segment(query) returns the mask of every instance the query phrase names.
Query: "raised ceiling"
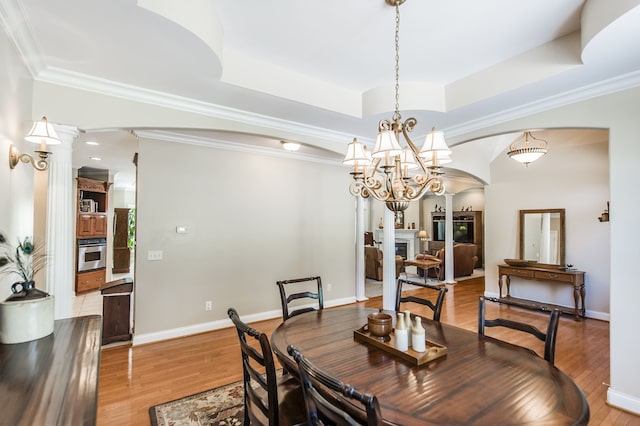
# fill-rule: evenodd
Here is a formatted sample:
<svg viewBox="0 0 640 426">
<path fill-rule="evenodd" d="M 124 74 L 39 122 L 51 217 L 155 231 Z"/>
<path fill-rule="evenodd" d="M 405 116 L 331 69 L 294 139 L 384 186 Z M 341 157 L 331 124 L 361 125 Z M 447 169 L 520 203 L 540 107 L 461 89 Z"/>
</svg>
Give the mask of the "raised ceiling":
<svg viewBox="0 0 640 426">
<path fill-rule="evenodd" d="M 1 23 L 14 38 L 35 79 L 74 87 L 126 92 L 149 91 L 280 120 L 344 135 L 345 147 L 353 135 L 370 144 L 380 118 L 387 117 L 393 108 L 394 53 L 393 49 L 394 9 L 381 0 L 363 0 L 308 2 L 297 0 L 195 0 L 180 3 L 170 0 L 3 0 L 0 4 Z M 640 84 L 640 50 L 628 47 L 640 45 L 640 0 L 606 2 L 591 0 L 461 0 L 455 1 L 407 0 L 400 8 L 400 108 L 404 115 L 418 118 L 418 137 L 435 125 L 450 137 L 497 121 Z M 91 128 L 83 137 L 100 137 Z M 277 147 L 279 140 L 263 141 Z"/>
</svg>

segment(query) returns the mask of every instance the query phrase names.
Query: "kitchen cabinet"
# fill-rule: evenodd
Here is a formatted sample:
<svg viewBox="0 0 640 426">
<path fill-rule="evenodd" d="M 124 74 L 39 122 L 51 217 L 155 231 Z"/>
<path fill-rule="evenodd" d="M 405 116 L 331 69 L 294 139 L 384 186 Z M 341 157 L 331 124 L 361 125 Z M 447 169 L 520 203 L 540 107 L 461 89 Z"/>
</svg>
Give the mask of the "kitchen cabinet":
<svg viewBox="0 0 640 426">
<path fill-rule="evenodd" d="M 93 290 L 97 290 L 105 283 L 106 279 L 106 274 L 104 268 L 86 272 L 78 272 L 76 275 L 76 293 L 81 293 Z"/>
<path fill-rule="evenodd" d="M 107 236 L 107 213 L 79 213 L 77 223 L 77 237 L 80 238 L 103 237 Z"/>
<path fill-rule="evenodd" d="M 97 238 L 106 238 L 108 229 L 108 193 L 111 183 L 83 177 L 77 177 L 77 205 L 76 228 L 76 236 L 78 240 Z M 102 268 L 85 272 L 82 272 L 76 269 L 76 282 L 75 289 L 76 293 L 80 293 L 99 289 L 106 281 L 106 268 Z M 78 257 L 76 257 L 76 265 L 79 265 Z"/>
</svg>

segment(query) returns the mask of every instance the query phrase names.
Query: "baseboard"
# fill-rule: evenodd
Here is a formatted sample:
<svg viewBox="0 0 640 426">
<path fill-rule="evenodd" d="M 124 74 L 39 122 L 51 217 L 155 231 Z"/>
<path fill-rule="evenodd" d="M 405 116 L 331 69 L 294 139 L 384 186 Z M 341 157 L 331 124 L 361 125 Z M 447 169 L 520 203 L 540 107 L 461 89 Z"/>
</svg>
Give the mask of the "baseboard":
<svg viewBox="0 0 640 426">
<path fill-rule="evenodd" d="M 609 388 L 607 392 L 607 403 L 613 406 L 637 415 L 640 415 L 640 400 L 636 397 L 625 394 L 614 390 Z"/>
<path fill-rule="evenodd" d="M 133 346 L 152 343 L 201 333 L 226 328 L 234 326 L 230 319 L 222 319 L 220 320 L 159 331 L 150 333 L 134 334 L 132 344 Z M 246 315 L 242 315 L 242 321 L 249 323 L 276 318 L 282 317 L 282 310 L 272 310 Z M 356 302 L 356 297 L 350 297 L 346 298 L 329 300 L 324 302 L 325 308 L 350 304 Z"/>
</svg>

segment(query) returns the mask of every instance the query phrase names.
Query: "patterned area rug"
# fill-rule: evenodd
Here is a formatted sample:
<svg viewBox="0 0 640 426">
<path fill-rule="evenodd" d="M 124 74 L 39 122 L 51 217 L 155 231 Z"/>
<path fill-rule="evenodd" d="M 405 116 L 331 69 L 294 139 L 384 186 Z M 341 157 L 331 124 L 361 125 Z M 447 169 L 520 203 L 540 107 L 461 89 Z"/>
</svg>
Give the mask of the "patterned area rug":
<svg viewBox="0 0 640 426">
<path fill-rule="evenodd" d="M 202 425 L 211 426 L 242 426 L 244 416 L 243 405 L 244 390 L 242 380 L 234 383 L 186 397 L 151 407 L 149 411 L 152 426 L 198 426 Z"/>
</svg>

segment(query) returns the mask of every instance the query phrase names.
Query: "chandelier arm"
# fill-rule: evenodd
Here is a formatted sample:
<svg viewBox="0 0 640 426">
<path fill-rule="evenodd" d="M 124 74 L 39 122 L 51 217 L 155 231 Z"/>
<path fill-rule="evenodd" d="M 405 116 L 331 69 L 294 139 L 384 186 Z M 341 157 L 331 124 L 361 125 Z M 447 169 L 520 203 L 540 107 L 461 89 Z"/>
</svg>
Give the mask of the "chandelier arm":
<svg viewBox="0 0 640 426">
<path fill-rule="evenodd" d="M 407 144 L 413 153 L 420 167 L 427 177 L 429 174 L 429 170 L 426 164 L 422 158 L 418 149 L 414 144 L 408 134 L 408 131 L 413 131 L 413 126 L 417 121 L 415 118 L 408 118 L 405 123 L 409 122 L 410 125 L 412 122 L 409 120 L 413 120 L 413 124 L 409 126 L 405 125 L 402 126 L 402 132 Z"/>
</svg>

